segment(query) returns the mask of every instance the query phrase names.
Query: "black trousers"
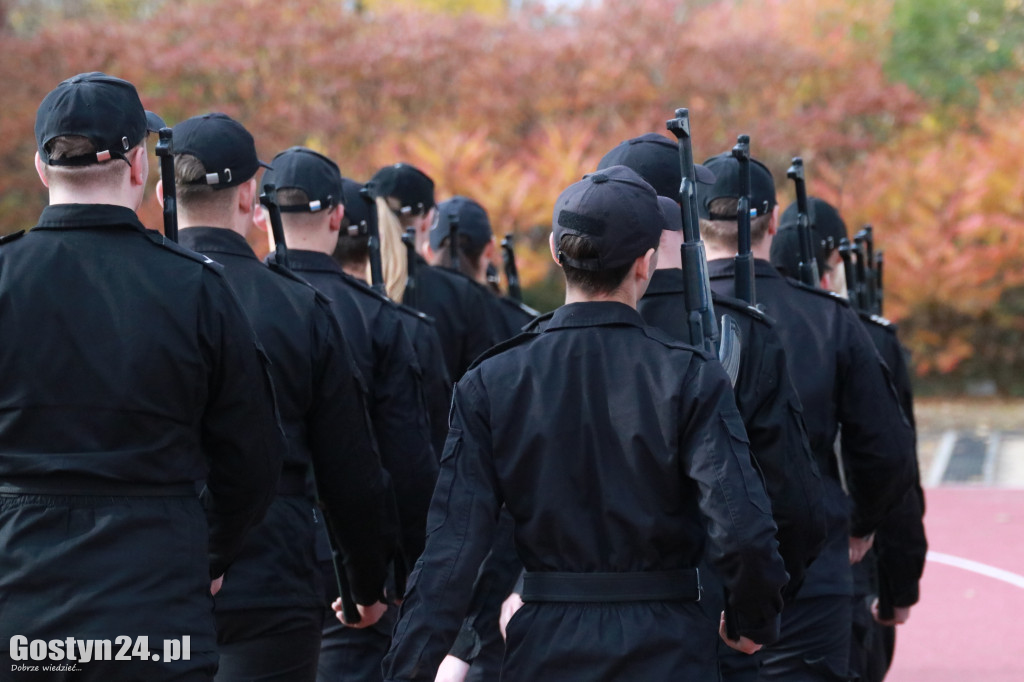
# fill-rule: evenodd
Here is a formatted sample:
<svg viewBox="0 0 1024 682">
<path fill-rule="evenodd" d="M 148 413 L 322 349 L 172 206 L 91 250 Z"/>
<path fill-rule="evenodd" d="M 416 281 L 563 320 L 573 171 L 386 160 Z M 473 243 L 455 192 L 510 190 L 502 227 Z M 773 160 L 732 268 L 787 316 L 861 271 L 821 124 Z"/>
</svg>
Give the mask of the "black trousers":
<svg viewBox="0 0 1024 682">
<path fill-rule="evenodd" d="M 851 598 L 847 595 L 800 598 L 787 605 L 783 613 L 780 639 L 774 644 L 762 650 L 762 665 L 759 679 L 763 682 L 847 682 L 849 678 L 849 662 L 851 627 Z"/>
<path fill-rule="evenodd" d="M 218 641 L 220 664 L 215 682 L 314 682 L 316 675 L 320 646 L 322 608 L 276 608 L 224 611 L 217 611 Z"/>
<path fill-rule="evenodd" d="M 316 676 L 317 682 L 379 682 L 383 680 L 382 661 L 390 646 L 392 632 L 397 618 L 399 608 L 393 605 L 373 627 L 355 629 L 344 626 L 338 621 L 332 609 L 322 613 L 322 640 L 320 646 L 320 658 Z"/>
</svg>

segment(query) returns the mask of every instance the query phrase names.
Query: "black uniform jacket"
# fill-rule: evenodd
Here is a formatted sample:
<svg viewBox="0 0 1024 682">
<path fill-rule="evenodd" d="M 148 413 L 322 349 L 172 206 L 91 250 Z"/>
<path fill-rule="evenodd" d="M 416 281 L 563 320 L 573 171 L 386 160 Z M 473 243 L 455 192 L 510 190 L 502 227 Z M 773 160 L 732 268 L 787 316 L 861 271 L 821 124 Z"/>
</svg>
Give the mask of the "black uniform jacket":
<svg viewBox="0 0 1024 682">
<path fill-rule="evenodd" d="M 12 633 L 33 637 L 111 637 L 124 634 L 175 637 L 193 634 L 193 651 L 214 651 L 209 578 L 224 573 L 241 548 L 247 531 L 261 519 L 275 492 L 284 448 L 274 410 L 269 376 L 252 328 L 217 265 L 146 230 L 131 210 L 113 205 L 69 205 L 48 206 L 32 232 L 0 246 L 0 480 L 4 486 L 35 488 L 55 494 L 0 494 L 0 631 L 4 649 Z M 205 480 L 206 519 L 195 493 L 195 482 Z M 142 678 L 160 679 L 152 670 Z"/>
<path fill-rule="evenodd" d="M 253 531 L 216 601 L 218 610 L 283 606 L 323 606 L 323 588 L 314 546 L 318 513 L 307 473 L 313 465 L 321 503 L 343 554 L 355 600 L 368 605 L 380 599 L 397 531 L 387 513 L 388 475 L 382 470 L 362 388 L 348 347 L 327 300 L 308 284 L 276 266 L 266 267 L 258 258 L 242 236 L 226 228 L 196 227 L 180 230 L 178 242 L 223 264 L 225 275 L 245 309 L 270 360 L 281 423 L 287 438 L 279 493 L 265 521 Z"/>
<path fill-rule="evenodd" d="M 779 548 L 791 580 L 786 593 L 792 593 L 802 584 L 805 569 L 820 552 L 826 537 L 821 478 L 810 447 L 802 416 L 800 401 L 789 375 L 785 352 L 771 320 L 742 301 L 713 295 L 716 316 L 728 314 L 739 324 L 742 346 L 739 373 L 734 390 L 737 404 L 749 437 L 751 453 L 763 475 L 779 533 Z M 663 269 L 655 271 L 646 293 L 639 303 L 639 310 L 645 321 L 684 341 L 688 335 L 684 302 L 685 283 L 681 269 Z"/>
<path fill-rule="evenodd" d="M 509 297 L 491 294 L 496 303 L 499 323 L 496 327 L 500 332 L 503 339 L 511 338 L 519 333 L 541 313 L 521 302 L 513 300 Z"/>
<path fill-rule="evenodd" d="M 904 607 L 914 605 L 919 599 L 919 583 L 924 567 L 927 550 L 927 543 L 923 521 L 925 508 L 923 492 L 921 488 L 915 450 L 913 456 L 915 467 L 914 483 L 903 498 L 881 523 L 877 531 L 873 551 L 877 558 L 880 600 L 894 606 Z M 863 322 L 884 361 L 890 369 L 903 411 L 913 425 L 913 394 L 905 351 L 898 339 L 896 326 L 884 319 L 860 313 Z"/>
<path fill-rule="evenodd" d="M 848 554 L 848 535 L 864 536 L 873 531 L 909 488 L 914 464 L 906 455 L 912 449 L 913 431 L 900 410 L 895 392 L 881 361 L 856 314 L 843 299 L 783 277 L 769 262 L 755 259 L 757 299 L 776 322 L 775 329 L 783 341 L 791 377 L 799 395 L 810 442 L 824 479 L 829 536 L 825 549 L 808 571 L 801 597 L 852 593 Z M 709 262 L 710 285 L 719 295 L 733 295 L 733 259 L 720 259 Z M 852 494 L 853 509 L 841 487 L 834 448 L 841 423 L 843 432 L 843 457 Z"/>
<path fill-rule="evenodd" d="M 636 310 L 615 301 L 569 304 L 556 311 L 543 334 L 524 334 L 468 372 L 456 389 L 451 428 L 428 521 L 428 545 L 410 580 L 410 589 L 383 669 L 388 680 L 430 680 L 454 639 L 469 600 L 474 577 L 491 541 L 500 506 L 505 503 L 515 522 L 515 543 L 527 571 L 605 572 L 654 571 L 696 566 L 707 545 L 739 615 L 739 632 L 767 643 L 776 638 L 781 589 L 787 579 L 777 546 L 769 502 L 750 460 L 746 437 L 727 376 L 717 361 L 644 324 Z M 557 679 L 555 670 L 572 670 L 573 679 L 665 679 L 666 669 L 681 677 L 713 645 L 717 624 L 705 620 L 693 602 L 643 602 L 587 605 L 531 602 L 518 612 L 510 624 L 503 680 Z"/>
<path fill-rule="evenodd" d="M 500 333 L 494 328 L 488 307 L 487 292 L 471 279 L 451 269 L 429 266 L 423 258 L 417 255 L 415 269 L 416 284 L 414 301 L 407 295 L 403 301 L 433 318 L 440 338 L 449 375 L 453 381 L 458 381 L 473 361 L 501 339 Z"/>
<path fill-rule="evenodd" d="M 370 412 L 384 467 L 392 477 L 402 531 L 402 550 L 410 566 L 423 550 L 427 509 L 437 475 L 438 464 L 431 445 L 421 382 L 422 374 L 413 348 L 394 304 L 379 296 L 344 273 L 340 266 L 327 254 L 303 250 L 289 250 L 289 264 L 292 269 L 330 299 L 331 308 L 340 323 L 362 377 L 367 381 L 370 397 Z"/>
</svg>

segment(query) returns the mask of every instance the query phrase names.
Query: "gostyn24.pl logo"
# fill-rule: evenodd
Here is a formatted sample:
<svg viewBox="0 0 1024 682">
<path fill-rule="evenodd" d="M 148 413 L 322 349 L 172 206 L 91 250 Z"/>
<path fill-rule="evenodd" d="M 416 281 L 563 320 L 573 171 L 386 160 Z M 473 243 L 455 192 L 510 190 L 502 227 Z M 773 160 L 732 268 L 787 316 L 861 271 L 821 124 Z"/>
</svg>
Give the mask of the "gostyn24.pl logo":
<svg viewBox="0 0 1024 682">
<path fill-rule="evenodd" d="M 184 636 L 179 639 L 164 639 L 157 649 L 151 649 L 148 636 L 142 635 L 137 637 L 119 636 L 112 639 L 78 639 L 71 637 L 64 639 L 43 640 L 39 639 L 29 640 L 26 636 L 17 635 L 10 638 L 10 656 L 13 661 L 32 662 L 12 665 L 12 670 L 26 670 L 38 666 L 38 670 L 53 670 L 52 664 L 59 663 L 63 666 L 79 663 L 89 663 L 95 661 L 167 661 L 190 660 L 191 652 L 190 636 Z M 61 670 L 71 669 L 61 666 Z"/>
</svg>

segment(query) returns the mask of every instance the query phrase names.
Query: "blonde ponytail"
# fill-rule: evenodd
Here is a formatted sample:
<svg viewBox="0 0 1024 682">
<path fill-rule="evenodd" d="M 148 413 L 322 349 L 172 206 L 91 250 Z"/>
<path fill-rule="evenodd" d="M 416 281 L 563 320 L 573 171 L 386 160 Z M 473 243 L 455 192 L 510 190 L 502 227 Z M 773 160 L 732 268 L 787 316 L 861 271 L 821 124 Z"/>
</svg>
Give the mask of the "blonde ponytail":
<svg viewBox="0 0 1024 682">
<path fill-rule="evenodd" d="M 404 233 L 404 229 L 399 218 L 392 210 L 387 201 L 387 197 L 379 197 L 375 199 L 377 207 L 381 257 L 383 276 L 387 294 L 394 301 L 401 302 L 404 295 L 408 271 L 408 260 L 406 248 L 401 238 Z M 370 281 L 369 264 L 367 266 L 366 280 Z"/>
</svg>

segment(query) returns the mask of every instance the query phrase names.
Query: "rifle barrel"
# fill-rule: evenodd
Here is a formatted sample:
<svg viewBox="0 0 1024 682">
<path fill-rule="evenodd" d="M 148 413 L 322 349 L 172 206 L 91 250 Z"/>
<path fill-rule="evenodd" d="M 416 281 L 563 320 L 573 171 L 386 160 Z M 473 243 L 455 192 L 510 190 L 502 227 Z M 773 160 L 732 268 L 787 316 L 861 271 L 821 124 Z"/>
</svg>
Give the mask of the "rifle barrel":
<svg viewBox="0 0 1024 682">
<path fill-rule="evenodd" d="M 178 230 L 176 210 L 175 167 L 173 152 L 173 133 L 171 128 L 165 127 L 158 131 L 158 140 L 155 151 L 160 160 L 162 191 L 163 189 L 163 218 L 164 236 L 173 242 L 178 242 Z"/>
</svg>

